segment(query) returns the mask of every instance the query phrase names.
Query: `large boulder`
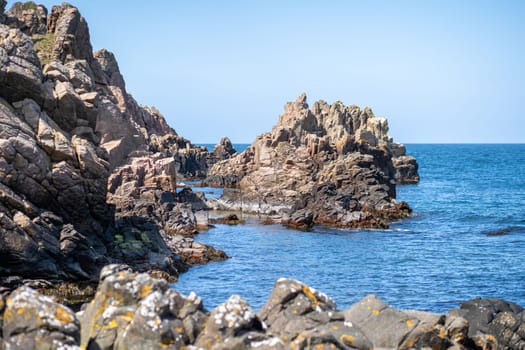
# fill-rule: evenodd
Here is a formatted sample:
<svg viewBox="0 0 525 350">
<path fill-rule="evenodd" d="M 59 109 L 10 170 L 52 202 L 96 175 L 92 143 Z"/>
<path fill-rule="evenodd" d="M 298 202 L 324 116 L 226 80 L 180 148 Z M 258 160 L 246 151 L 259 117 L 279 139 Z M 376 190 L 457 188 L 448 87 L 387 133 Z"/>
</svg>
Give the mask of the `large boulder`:
<svg viewBox="0 0 525 350">
<path fill-rule="evenodd" d="M 44 296 L 32 289 L 24 286 L 17 289 L 6 298 L 5 312 L 3 309 L 3 323 L 2 328 L 4 345 L 6 349 L 79 349 L 78 345 L 80 340 L 80 323 L 73 311 L 66 307 L 57 303 L 48 297 Z"/>
<path fill-rule="evenodd" d="M 456 317 L 462 317 L 468 321 L 468 337 L 472 339 L 477 346 L 484 348 L 507 349 L 523 349 L 525 346 L 525 312 L 523 308 L 511 302 L 493 298 L 479 298 L 466 301 L 461 303 L 459 309 L 450 310 L 449 315 Z"/>
<path fill-rule="evenodd" d="M 1 264 L 3 273 L 18 274 L 27 277 L 47 276 L 57 278 L 87 278 L 107 261 L 103 257 L 107 251 L 106 247 L 111 238 L 104 232 L 111 219 L 106 202 L 106 183 L 109 173 L 103 151 L 95 144 L 81 137 L 71 135 L 60 128 L 35 101 L 28 99 L 16 102 L 12 106 L 0 98 L 0 123 L 2 127 L 0 159 L 2 177 L 0 181 L 1 215 L 0 233 L 4 258 Z M 34 263 L 40 260 L 41 264 Z"/>
<path fill-rule="evenodd" d="M 342 313 L 337 310 L 335 302 L 326 295 L 298 281 L 284 278 L 277 281 L 267 302 L 257 315 L 268 328 L 268 330 L 286 341 L 288 347 L 296 349 L 309 349 L 315 347 L 321 349 L 329 348 L 344 349 L 370 349 L 372 344 L 359 327 L 352 323 L 346 322 Z"/>
<path fill-rule="evenodd" d="M 256 348 L 262 346 L 267 349 L 284 349 L 284 342 L 279 338 L 266 335 L 264 325 L 244 299 L 237 295 L 232 295 L 226 302 L 219 305 L 210 313 L 204 326 L 195 343 L 197 347 L 216 350 L 239 349 L 245 349 Z"/>
<path fill-rule="evenodd" d="M 323 101 L 315 102 L 310 110 L 306 100 L 306 95 L 302 94 L 294 101 L 286 104 L 285 110 L 271 131 L 258 136 L 251 146 L 242 153 L 215 164 L 211 169 L 204 183 L 211 186 L 232 187 L 238 191 L 225 191 L 221 198 L 210 203 L 215 209 L 238 210 L 271 215 L 284 223 L 289 222 L 294 211 L 306 209 L 314 213 L 313 222 L 348 227 L 385 227 L 389 220 L 407 216 L 410 210 L 406 204 L 396 202 L 395 181 L 407 182 L 416 175 L 405 169 L 396 170 L 396 164 L 411 162 L 411 158 L 405 155 L 403 146 L 394 142 L 387 134 L 388 124 L 385 118 L 376 117 L 369 108 L 360 109 L 356 106 L 345 106 L 341 101 L 330 105 Z M 412 169 L 417 170 L 417 162 Z"/>
<path fill-rule="evenodd" d="M 130 271 L 126 266 L 118 265 L 111 265 L 104 268 L 101 273 L 99 286 L 94 298 L 86 308 L 80 318 L 82 327 L 81 332 L 81 347 L 91 349 L 178 349 L 195 341 L 202 328 L 206 315 L 202 305 L 202 301 L 195 294 L 185 297 L 170 288 L 166 281 L 153 278 L 146 274 L 137 274 Z"/>
</svg>

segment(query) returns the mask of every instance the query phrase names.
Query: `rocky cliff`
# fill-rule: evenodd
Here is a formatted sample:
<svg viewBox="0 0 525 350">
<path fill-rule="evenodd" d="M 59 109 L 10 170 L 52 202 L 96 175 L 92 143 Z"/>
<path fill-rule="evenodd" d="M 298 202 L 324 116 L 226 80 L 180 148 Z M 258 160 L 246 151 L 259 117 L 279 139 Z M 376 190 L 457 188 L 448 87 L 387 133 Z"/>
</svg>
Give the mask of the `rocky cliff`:
<svg viewBox="0 0 525 350">
<path fill-rule="evenodd" d="M 519 305 L 497 299 L 473 299 L 444 314 L 410 310 L 400 310 L 388 305 L 375 295 L 368 295 L 346 310 L 339 310 L 334 300 L 325 294 L 293 279 L 282 278 L 277 281 L 265 305 L 257 312 L 240 296 L 234 295 L 210 311 L 204 307 L 202 299 L 193 293 L 185 296 L 170 288 L 167 282 L 147 275 L 134 273 L 127 266 L 109 265 L 103 269 L 94 299 L 77 313 L 28 287 L 24 286 L 7 295 L 0 294 L 0 347 L 7 349 L 212 349 L 275 349 L 341 349 L 345 350 L 398 349 L 488 350 L 521 349 L 525 346 L 525 313 Z"/>
<path fill-rule="evenodd" d="M 32 2 L 17 3 L 4 15 L 5 1 L 1 2 L 0 34 L 0 256 L 0 279 L 7 286 L 6 279 L 44 278 L 48 280 L 96 280 L 100 267 L 111 262 L 127 262 L 138 270 L 156 270 L 176 276 L 186 266 L 184 262 L 204 262 L 214 257 L 223 259 L 225 255 L 182 235 L 194 232 L 197 224 L 194 211 L 199 201 L 187 191 L 180 195 L 175 194 L 175 178 L 200 176 L 206 172 L 208 152 L 176 134 L 157 109 L 139 105 L 126 90 L 124 79 L 113 54 L 105 49 L 93 52 L 87 23 L 76 8 L 66 3 L 49 10 Z M 156 210 L 149 210 L 154 203 Z M 143 201 L 136 201 L 142 195 Z"/>
<path fill-rule="evenodd" d="M 302 94 L 295 101 L 287 103 L 278 123 L 271 131 L 261 135 L 243 152 L 229 159 L 219 162 L 212 167 L 205 182 L 209 185 L 233 188 L 225 191 L 223 197 L 211 205 L 219 209 L 233 209 L 266 214 L 277 214 L 278 220 L 297 226 L 309 226 L 312 222 L 342 226 L 384 226 L 389 219 L 406 216 L 409 210 L 407 204 L 395 202 L 395 183 L 415 182 L 419 181 L 416 159 L 406 155 L 404 146 L 395 142 L 387 135 L 388 125 L 386 118 L 376 117 L 369 108 L 360 109 L 356 106 L 345 106 L 341 101 L 330 105 L 323 101 L 315 102 L 310 110 L 306 100 L 306 94 Z"/>
</svg>

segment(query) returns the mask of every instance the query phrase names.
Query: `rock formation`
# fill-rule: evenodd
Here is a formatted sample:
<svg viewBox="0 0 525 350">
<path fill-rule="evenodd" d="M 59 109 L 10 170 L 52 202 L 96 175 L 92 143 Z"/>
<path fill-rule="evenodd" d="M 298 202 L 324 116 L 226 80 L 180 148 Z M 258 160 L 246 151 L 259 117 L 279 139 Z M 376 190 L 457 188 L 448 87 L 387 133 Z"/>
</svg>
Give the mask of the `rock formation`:
<svg viewBox="0 0 525 350">
<path fill-rule="evenodd" d="M 224 137 L 220 140 L 219 144 L 215 145 L 213 152 L 214 156 L 221 159 L 225 159 L 229 158 L 237 153 L 230 140 L 228 137 Z"/>
<path fill-rule="evenodd" d="M 375 295 L 367 296 L 346 310 L 340 311 L 330 297 L 298 281 L 284 278 L 278 280 L 266 303 L 258 313 L 241 297 L 235 294 L 209 312 L 204 308 L 202 299 L 193 293 L 186 297 L 172 289 L 165 280 L 153 278 L 147 274 L 137 274 L 124 265 L 109 265 L 102 270 L 98 288 L 93 299 L 77 313 L 32 289 L 24 286 L 8 294 L 0 294 L 0 348 L 39 349 L 200 349 L 279 349 L 442 349 L 458 350 L 477 349 L 523 349 L 525 342 L 525 313 L 520 306 L 497 299 L 475 299 L 461 304 L 460 308 L 441 314 L 392 308 Z"/>
<path fill-rule="evenodd" d="M 375 117 L 369 108 L 361 109 L 356 106 L 345 106 L 341 101 L 330 105 L 323 101 L 315 102 L 310 110 L 306 100 L 306 95 L 302 94 L 293 102 L 287 103 L 277 125 L 269 132 L 261 135 L 242 153 L 215 164 L 210 171 L 205 183 L 212 186 L 227 187 L 222 198 L 211 204 L 218 209 L 233 209 L 266 214 L 278 214 L 280 221 L 295 226 L 309 226 L 312 222 L 348 227 L 384 227 L 387 220 L 406 216 L 410 210 L 406 204 L 395 202 L 395 182 L 417 182 L 417 163 L 414 158 L 406 155 L 404 146 L 393 142 L 387 134 L 388 124 L 386 119 Z"/>
<path fill-rule="evenodd" d="M 87 23 L 76 8 L 66 3 L 53 7 L 50 13 L 42 6 L 31 2 L 14 4 L 11 10 L 4 14 L 5 1 L 0 2 L 2 17 L 0 27 L 0 255 L 0 284 L 7 285 L 6 278 L 12 281 L 39 278 L 55 281 L 95 280 L 102 266 L 112 262 L 126 262 L 139 271 L 149 270 L 175 275 L 186 269 L 187 263 L 200 263 L 225 257 L 224 253 L 195 242 L 192 238 L 178 235 L 194 233 L 197 227 L 195 211 L 202 207 L 202 200 L 187 190 L 178 195 L 175 190 L 175 178 L 201 176 L 206 172 L 208 154 L 203 147 L 196 147 L 169 127 L 161 113 L 154 108 L 139 105 L 126 90 L 124 79 L 113 54 L 105 49 L 93 52 Z"/>
</svg>

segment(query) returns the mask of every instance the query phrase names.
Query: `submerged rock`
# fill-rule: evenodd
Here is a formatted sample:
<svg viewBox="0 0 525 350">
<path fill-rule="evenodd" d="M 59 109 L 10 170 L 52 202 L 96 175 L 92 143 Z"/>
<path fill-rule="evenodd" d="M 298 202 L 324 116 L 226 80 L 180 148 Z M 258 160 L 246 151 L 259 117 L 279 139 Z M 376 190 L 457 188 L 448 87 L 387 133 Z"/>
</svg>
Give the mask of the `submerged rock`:
<svg viewBox="0 0 525 350">
<path fill-rule="evenodd" d="M 323 101 L 315 102 L 310 110 L 306 100 L 306 95 L 302 94 L 293 102 L 287 103 L 277 125 L 269 132 L 261 135 L 242 153 L 215 164 L 204 183 L 211 186 L 231 187 L 237 190 L 225 191 L 221 199 L 209 201 L 214 209 L 239 210 L 261 214 L 276 214 L 282 217 L 281 222 L 293 224 L 296 211 L 313 212 L 312 222 L 347 227 L 385 227 L 389 220 L 407 216 L 410 211 L 407 205 L 395 201 L 395 182 L 418 182 L 417 163 L 413 157 L 406 156 L 404 146 L 393 142 L 387 134 L 388 126 L 386 119 L 375 116 L 369 108 L 361 109 L 356 106 L 345 106 L 341 101 L 330 105 Z"/>
</svg>

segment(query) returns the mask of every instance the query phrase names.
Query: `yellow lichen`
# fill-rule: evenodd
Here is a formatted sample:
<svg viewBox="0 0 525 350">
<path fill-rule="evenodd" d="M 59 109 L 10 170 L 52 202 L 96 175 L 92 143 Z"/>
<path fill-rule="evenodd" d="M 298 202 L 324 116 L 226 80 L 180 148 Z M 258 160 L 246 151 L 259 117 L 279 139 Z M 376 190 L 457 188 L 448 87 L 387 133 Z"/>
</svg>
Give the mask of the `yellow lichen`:
<svg viewBox="0 0 525 350">
<path fill-rule="evenodd" d="M 120 315 L 121 316 L 119 317 L 127 322 L 131 322 L 133 320 L 134 316 L 134 312 L 130 311 L 131 312 L 128 312 L 124 314 Z"/>
<path fill-rule="evenodd" d="M 149 285 L 145 285 L 143 286 L 142 286 L 139 293 L 139 297 L 142 299 L 149 295 L 152 289 L 153 288 Z"/>
<path fill-rule="evenodd" d="M 373 315 L 377 315 L 381 312 L 377 309 L 373 309 L 372 312 Z"/>
<path fill-rule="evenodd" d="M 118 323 L 116 319 L 114 319 L 110 321 L 106 326 L 106 328 L 111 329 L 117 328 L 118 327 Z"/>
<path fill-rule="evenodd" d="M 56 310 L 55 315 L 56 318 L 60 321 L 64 323 L 70 323 L 74 321 L 74 319 L 68 311 L 62 307 L 58 307 Z"/>
<path fill-rule="evenodd" d="M 340 341 L 346 345 L 350 345 L 350 346 L 354 344 L 355 338 L 353 336 L 346 334 L 344 334 L 339 337 Z"/>
<path fill-rule="evenodd" d="M 412 320 L 408 319 L 407 321 L 406 319 L 406 324 L 408 328 L 412 328 L 414 326 L 414 322 Z"/>
<path fill-rule="evenodd" d="M 184 332 L 183 331 L 183 328 L 181 327 L 176 327 L 175 330 L 175 332 L 180 333 Z"/>
<path fill-rule="evenodd" d="M 318 306 L 319 302 L 313 292 L 307 285 L 303 286 L 303 291 L 306 296 L 310 299 L 312 303 L 312 307 Z"/>
</svg>

